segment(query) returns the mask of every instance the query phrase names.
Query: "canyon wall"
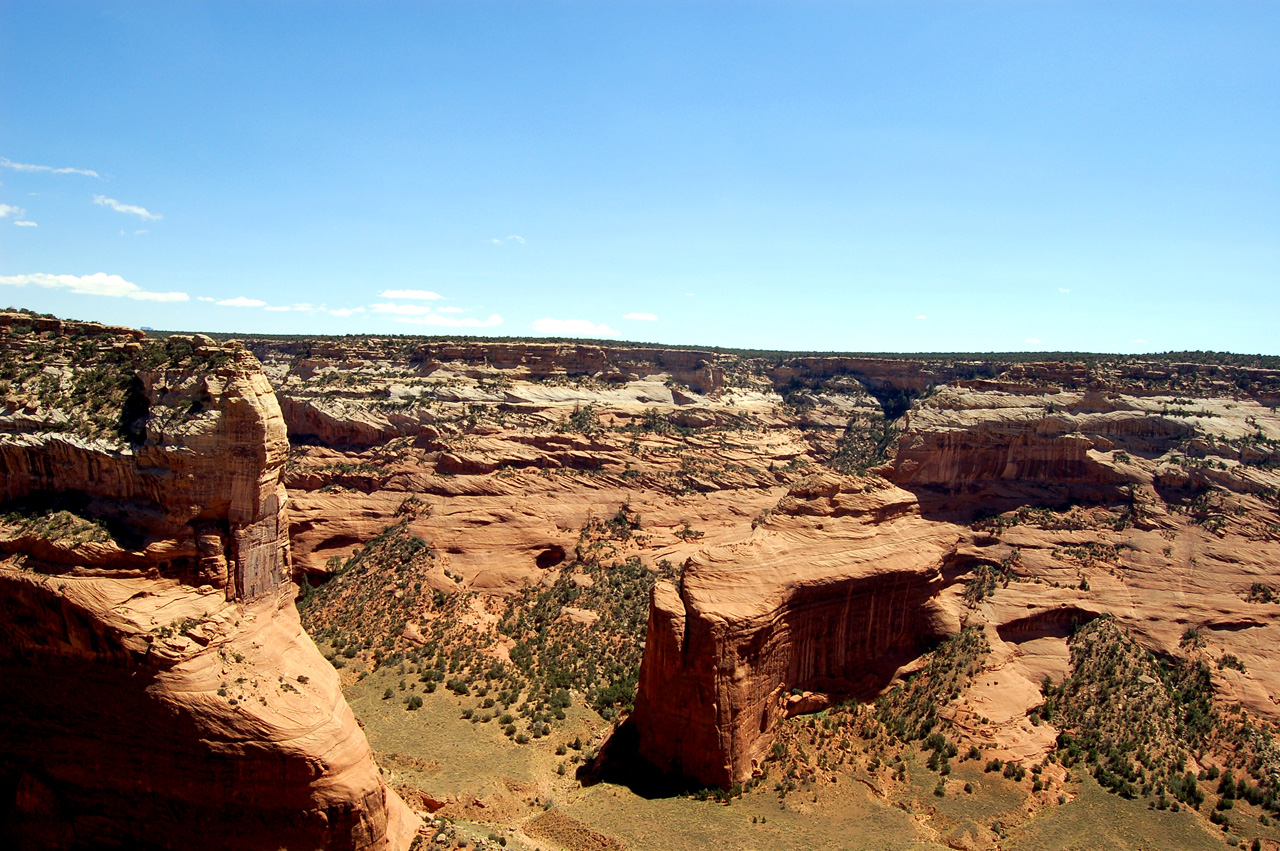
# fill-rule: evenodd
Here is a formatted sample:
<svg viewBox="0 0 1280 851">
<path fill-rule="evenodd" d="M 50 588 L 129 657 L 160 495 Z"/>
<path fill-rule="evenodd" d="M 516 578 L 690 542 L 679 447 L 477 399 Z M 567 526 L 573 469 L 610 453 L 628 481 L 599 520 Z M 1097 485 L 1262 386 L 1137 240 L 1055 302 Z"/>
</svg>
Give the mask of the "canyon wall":
<svg viewBox="0 0 1280 851">
<path fill-rule="evenodd" d="M 724 787 L 757 775 L 767 753 L 773 727 L 799 704 L 791 690 L 821 692 L 827 703 L 804 706 L 809 712 L 836 699 L 871 698 L 890 681 L 897 669 L 957 627 L 955 615 L 937 602 L 940 593 L 954 576 L 946 569 L 956 536 L 922 521 L 912 496 L 881 481 L 860 482 L 831 476 L 795 487 L 767 524 L 758 528 L 750 541 L 706 552 L 686 563 L 681 587 L 660 581 L 654 588 L 634 721 L 639 737 L 641 756 L 662 770 Z"/>
<path fill-rule="evenodd" d="M 1264 400 L 1238 393 L 1181 398 L 1044 387 L 1045 371 L 1021 370 L 997 391 L 962 381 L 937 388 L 905 414 L 893 458 L 874 471 L 890 480 L 815 477 L 796 484 L 747 540 L 710 549 L 686 562 L 681 588 L 660 583 L 653 592 L 634 723 L 641 756 L 661 770 L 724 787 L 758 777 L 777 721 L 791 711 L 813 711 L 851 697 L 865 701 L 908 672 L 929 644 L 969 624 L 986 626 L 994 675 L 938 709 L 976 741 L 1010 758 L 1038 759 L 1053 746 L 1055 731 L 1029 722 L 1044 675 L 1063 677 L 1071 626 L 1105 614 L 1114 616 L 1149 648 L 1166 656 L 1186 655 L 1185 632 L 1194 627 L 1210 637 L 1211 657 L 1249 659 L 1244 678 L 1221 665 L 1214 684 L 1223 699 L 1270 718 L 1280 718 L 1280 673 L 1269 661 L 1268 643 L 1280 637 L 1280 612 L 1267 590 L 1280 583 L 1280 418 Z M 1034 371 L 1033 385 L 1017 382 Z"/>
<path fill-rule="evenodd" d="M 615 545 L 612 559 L 632 558 L 679 581 L 655 586 L 634 715 L 640 754 L 663 770 L 725 787 L 755 777 L 780 719 L 848 698 L 866 700 L 910 674 L 928 649 L 966 624 L 983 626 L 991 651 L 983 670 L 992 674 L 939 710 L 999 757 L 1041 759 L 1056 733 L 1029 720 L 1044 677 L 1064 675 L 1071 624 L 1112 614 L 1147 647 L 1165 656 L 1185 654 L 1179 639 L 1193 626 L 1209 637 L 1200 654 L 1247 659 L 1247 672 L 1224 667 L 1214 677 L 1221 695 L 1262 714 L 1275 715 L 1280 673 L 1267 661 L 1266 644 L 1280 638 L 1276 609 L 1265 589 L 1280 588 L 1277 515 L 1280 371 L 1242 357 L 1210 362 L 1092 356 L 1042 361 L 965 356 L 899 357 L 751 354 L 588 344 L 356 338 L 250 341 L 280 398 L 294 447 L 286 478 L 294 505 L 292 539 L 298 570 L 322 578 L 400 517 L 407 499 L 419 500 L 406 529 L 434 547 L 424 588 L 510 599 L 555 582 L 589 524 L 626 508 L 643 517 L 642 531 Z"/>
<path fill-rule="evenodd" d="M 10 848 L 261 848 L 403 849 L 412 838 L 417 820 L 382 781 L 363 735 L 341 696 L 338 677 L 301 629 L 293 603 L 286 494 L 279 478 L 289 450 L 284 420 L 260 364 L 242 348 L 197 335 L 151 343 L 140 332 L 17 314 L 0 315 L 1 390 L 0 487 L 4 501 L 0 524 L 0 746 L 0 831 Z"/>
</svg>

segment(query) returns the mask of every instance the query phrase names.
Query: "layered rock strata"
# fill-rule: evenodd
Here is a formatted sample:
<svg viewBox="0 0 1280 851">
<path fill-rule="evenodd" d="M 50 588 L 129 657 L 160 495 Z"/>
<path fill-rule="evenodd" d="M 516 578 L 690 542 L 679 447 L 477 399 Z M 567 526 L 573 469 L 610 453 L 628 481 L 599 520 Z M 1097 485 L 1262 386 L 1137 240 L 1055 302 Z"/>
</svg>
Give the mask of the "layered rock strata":
<svg viewBox="0 0 1280 851">
<path fill-rule="evenodd" d="M 15 314 L 0 315 L 5 431 L 0 436 L 0 552 L 0 791 L 0 830 L 10 847 L 300 848 L 397 849 L 407 847 L 417 821 L 382 781 L 333 671 L 301 629 L 293 603 L 286 498 L 279 476 L 289 450 L 285 425 L 268 381 L 249 352 L 197 335 L 150 343 L 140 332 Z"/>
<path fill-rule="evenodd" d="M 970 357 L 803 356 L 592 344 L 361 339 L 251 341 L 281 399 L 294 447 L 286 477 L 294 505 L 292 536 L 297 569 L 321 577 L 393 522 L 409 497 L 422 503 L 408 527 L 435 548 L 425 588 L 515 597 L 522 587 L 554 583 L 561 552 L 572 554 L 581 528 L 626 506 L 643 516 L 643 530 L 617 556 L 685 566 L 682 585 L 659 585 L 651 607 L 648 647 L 634 718 L 644 755 L 664 768 L 723 785 L 750 778 L 780 718 L 848 696 L 864 698 L 921 664 L 919 654 L 964 622 L 987 625 L 987 674 L 940 712 L 998 756 L 1039 760 L 1057 733 L 1028 719 L 1044 676 L 1063 677 L 1068 661 L 1065 638 L 1074 623 L 1110 612 L 1150 649 L 1177 656 L 1184 631 L 1203 626 L 1205 659 L 1236 654 L 1248 669 L 1219 668 L 1214 683 L 1224 697 L 1269 714 L 1280 685 L 1265 655 L 1266 642 L 1279 638 L 1266 589 L 1278 588 L 1277 520 L 1280 372 L 1266 359 L 1080 358 L 1039 362 Z M 813 476 L 815 471 L 864 472 L 871 478 Z"/>
<path fill-rule="evenodd" d="M 917 657 L 932 641 L 957 629 L 956 615 L 938 604 L 940 593 L 955 579 L 947 564 L 957 542 L 954 530 L 922 520 L 913 496 L 882 481 L 855 481 L 829 477 L 793 489 L 770 522 L 758 528 L 749 541 L 704 552 L 686 564 L 682 585 L 659 582 L 653 594 L 635 715 L 642 756 L 661 769 L 725 787 L 753 776 L 767 755 L 772 727 L 791 712 L 792 689 L 821 692 L 832 697 L 872 697 L 891 680 L 898 667 Z"/>
<path fill-rule="evenodd" d="M 1260 401 L 1236 396 L 1181 399 L 1025 388 L 1027 393 L 945 386 L 909 411 L 893 462 L 878 468 L 894 485 L 824 478 L 799 483 L 747 541 L 710 549 L 687 563 L 681 589 L 664 583 L 654 589 L 635 715 L 640 755 L 661 769 L 725 787 L 755 777 L 778 720 L 793 711 L 812 711 L 849 696 L 866 698 L 906 671 L 929 641 L 957 631 L 962 623 L 986 624 L 993 649 L 985 675 L 940 711 L 973 741 L 1008 757 L 1037 760 L 1054 745 L 1056 730 L 1028 721 L 1045 675 L 1060 680 L 1067 672 L 1066 638 L 1075 624 L 1110 613 L 1149 648 L 1167 656 L 1195 653 L 1245 662 L 1219 665 L 1214 685 L 1222 698 L 1265 716 L 1280 717 L 1280 673 L 1268 660 L 1268 643 L 1280 639 L 1280 611 L 1270 591 L 1280 583 L 1280 475 L 1276 467 L 1280 417 Z M 1184 636 L 1193 627 L 1207 644 L 1187 649 Z"/>
</svg>

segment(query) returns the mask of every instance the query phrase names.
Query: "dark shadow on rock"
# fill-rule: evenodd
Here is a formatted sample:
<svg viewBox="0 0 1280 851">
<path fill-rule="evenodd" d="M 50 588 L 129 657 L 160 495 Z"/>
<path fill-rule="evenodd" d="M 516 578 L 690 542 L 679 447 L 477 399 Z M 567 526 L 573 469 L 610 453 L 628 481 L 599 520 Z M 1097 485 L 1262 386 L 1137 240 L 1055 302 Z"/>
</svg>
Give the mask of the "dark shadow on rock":
<svg viewBox="0 0 1280 851">
<path fill-rule="evenodd" d="M 688 794 L 701 788 L 696 782 L 680 775 L 662 771 L 639 755 L 639 732 L 629 718 L 615 729 L 601 747 L 596 757 L 577 769 L 576 778 L 585 788 L 603 782 L 626 786 L 635 794 L 648 799 L 668 798 Z"/>
<path fill-rule="evenodd" d="M 1067 639 L 1074 635 L 1079 628 L 1104 615 L 1099 611 L 1094 611 L 1078 606 L 1063 606 L 1063 607 L 1033 614 L 998 625 L 997 630 L 1001 640 L 1015 644 L 1048 637 Z"/>
<path fill-rule="evenodd" d="M 57 523 L 59 514 L 75 516 L 83 523 L 97 526 L 109 536 L 121 549 L 134 550 L 144 547 L 147 540 L 146 532 L 139 522 L 156 513 L 154 506 L 134 501 L 95 499 L 80 491 L 37 491 L 0 504 L 0 515 L 7 515 L 13 520 L 24 520 L 34 528 L 33 535 L 55 534 L 51 524 Z"/>
<path fill-rule="evenodd" d="M 121 409 L 117 426 L 118 434 L 135 446 L 140 446 L 147 441 L 146 424 L 150 414 L 150 400 L 144 384 L 135 374 L 129 382 L 125 400 Z"/>
<path fill-rule="evenodd" d="M 1107 485 L 1095 484 L 1065 485 L 1011 480 L 1007 481 L 986 481 L 951 489 L 897 484 L 917 497 L 921 515 L 927 519 L 966 526 L 984 518 L 992 517 L 1024 507 L 1045 508 L 1063 512 L 1076 505 L 1116 505 L 1130 502 L 1130 495 L 1123 485 Z"/>
<path fill-rule="evenodd" d="M 552 544 L 547 547 L 536 556 L 535 562 L 538 568 L 546 570 L 552 568 L 561 564 L 567 557 L 565 549 L 561 545 Z"/>
</svg>

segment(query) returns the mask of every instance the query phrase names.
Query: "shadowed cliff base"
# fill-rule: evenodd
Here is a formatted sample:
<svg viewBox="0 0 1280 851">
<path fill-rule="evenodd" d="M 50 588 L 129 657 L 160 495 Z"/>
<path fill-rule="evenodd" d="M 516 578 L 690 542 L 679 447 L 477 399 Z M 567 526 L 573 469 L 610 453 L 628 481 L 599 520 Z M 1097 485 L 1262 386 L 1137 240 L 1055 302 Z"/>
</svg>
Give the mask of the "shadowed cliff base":
<svg viewBox="0 0 1280 851">
<path fill-rule="evenodd" d="M 687 794 L 698 788 L 695 782 L 681 772 L 665 772 L 643 758 L 639 751 L 640 736 L 633 721 L 629 718 L 615 728 L 605 741 L 595 759 L 579 767 L 575 776 L 585 788 L 603 782 L 625 786 L 639 796 L 650 799 L 664 798 Z"/>
</svg>

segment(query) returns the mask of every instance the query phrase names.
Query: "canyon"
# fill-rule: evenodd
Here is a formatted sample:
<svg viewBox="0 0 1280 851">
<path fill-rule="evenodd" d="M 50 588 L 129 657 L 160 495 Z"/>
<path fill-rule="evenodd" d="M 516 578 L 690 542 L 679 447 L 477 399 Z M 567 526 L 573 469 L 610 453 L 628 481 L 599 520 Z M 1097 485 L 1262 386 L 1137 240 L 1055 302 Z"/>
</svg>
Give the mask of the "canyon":
<svg viewBox="0 0 1280 851">
<path fill-rule="evenodd" d="M 838 751 L 882 800 L 910 791 L 888 757 L 933 732 L 989 761 L 1038 769 L 1021 821 L 1081 794 L 1063 755 L 1081 725 L 1046 709 L 1082 669 L 1082 636 L 1102 647 L 1100 624 L 1164 665 L 1203 665 L 1220 718 L 1247 717 L 1258 743 L 1152 739 L 1192 772 L 1253 765 L 1260 790 L 1280 787 L 1280 760 L 1268 737 L 1279 719 L 1280 671 L 1270 657 L 1280 633 L 1280 368 L 1266 359 L 1193 357 L 840 356 L 561 342 L 395 338 L 147 338 L 139 332 L 14 314 L 4 315 L 3 554 L 5 724 L 0 771 L 10 833 L 30 847 L 79 847 L 89 835 L 167 847 L 274 847 L 401 848 L 446 818 L 507 826 L 511 840 L 536 847 L 538 801 L 574 800 L 633 760 L 677 788 L 750 789 L 834 770 L 834 762 L 796 762 L 798 725 L 841 718 L 869 744 Z M 439 766 L 405 755 L 415 699 L 467 719 L 462 736 L 490 736 L 492 754 L 545 753 L 545 773 L 480 792 L 445 791 Z M 953 647 L 979 647 L 961 679 L 930 698 L 917 732 L 894 720 Z M 956 827 L 950 847 L 996 847 Z"/>
<path fill-rule="evenodd" d="M 437 499 L 435 513 L 412 526 L 441 550 L 433 588 L 507 596 L 523 584 L 551 582 L 576 530 L 622 504 L 644 516 L 645 540 L 616 553 L 680 565 L 680 578 L 654 587 L 634 715 L 642 757 L 664 770 L 723 787 L 758 777 L 777 720 L 849 697 L 867 701 L 910 670 L 930 647 L 968 624 L 986 624 L 1005 685 L 958 699 L 999 706 L 1003 722 L 967 730 L 971 738 L 1019 759 L 1043 758 L 1055 736 L 1027 722 L 1044 676 L 1064 677 L 1071 625 L 1111 614 L 1155 653 L 1177 656 L 1185 630 L 1203 627 L 1210 638 L 1202 654 L 1241 659 L 1248 674 L 1224 668 L 1216 683 L 1228 699 L 1273 719 L 1278 684 L 1265 650 L 1276 638 L 1275 606 L 1249 598 L 1255 586 L 1270 587 L 1280 563 L 1276 540 L 1278 372 L 1261 366 L 1124 359 L 1045 363 L 942 359 L 775 356 L 547 343 L 410 344 L 370 340 L 360 345 L 251 341 L 309 441 L 291 475 L 303 522 L 294 529 L 300 564 L 313 572 L 387 525 L 402 493 Z M 976 577 L 999 573 L 999 593 L 974 599 Z M 373 459 L 388 446 L 399 446 L 395 464 Z"/>
<path fill-rule="evenodd" d="M 794 487 L 749 539 L 699 554 L 686 568 L 680 589 L 660 582 L 654 592 L 636 715 L 643 754 L 661 766 L 724 786 L 756 776 L 772 741 L 768 731 L 792 710 L 793 689 L 865 700 L 881 691 L 929 645 L 974 623 L 986 626 L 1006 691 L 1017 681 L 1026 697 L 986 695 L 978 688 L 952 701 L 961 728 L 968 701 L 997 704 L 1007 723 L 969 731 L 969 738 L 997 745 L 1001 756 L 1039 761 L 1056 740 L 1026 723 L 1025 714 L 1042 701 L 1037 685 L 1046 674 L 1060 681 L 1067 673 L 1067 636 L 1073 626 L 1108 614 L 1159 655 L 1176 656 L 1187 629 L 1205 629 L 1212 655 L 1247 659 L 1248 676 L 1223 675 L 1220 687 L 1229 699 L 1266 718 L 1276 718 L 1279 681 L 1267 657 L 1280 625 L 1275 607 L 1250 598 L 1252 590 L 1273 581 L 1280 564 L 1274 497 L 1277 485 L 1270 448 L 1261 450 L 1262 466 L 1239 461 L 1254 452 L 1249 435 L 1277 428 L 1271 408 L 1255 400 L 1197 400 L 1199 415 L 1214 422 L 1211 431 L 1166 413 L 1164 402 L 1093 391 L 1017 397 L 948 388 L 911 413 L 894 457 L 870 480 L 818 477 Z M 983 570 L 1003 576 L 999 595 L 974 597 L 976 577 Z M 673 692 L 681 709 L 674 716 L 666 707 Z M 981 513 L 1010 512 L 984 522 Z"/>
</svg>

